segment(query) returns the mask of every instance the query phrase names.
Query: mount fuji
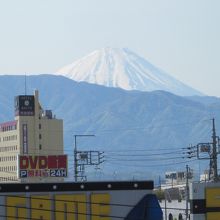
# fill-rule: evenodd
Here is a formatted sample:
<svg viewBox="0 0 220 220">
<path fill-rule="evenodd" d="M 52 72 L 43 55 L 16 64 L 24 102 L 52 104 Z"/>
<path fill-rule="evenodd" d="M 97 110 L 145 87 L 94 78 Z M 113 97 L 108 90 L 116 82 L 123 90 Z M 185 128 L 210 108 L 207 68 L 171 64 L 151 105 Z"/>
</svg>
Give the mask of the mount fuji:
<svg viewBox="0 0 220 220">
<path fill-rule="evenodd" d="M 115 48 L 101 48 L 103 49 L 97 50 L 86 56 L 58 70 L 56 74 L 61 75 L 76 81 L 84 81 L 90 83 L 101 85 L 109 87 L 118 87 L 127 90 L 151 91 L 160 90 L 170 92 L 174 94 L 182 96 L 186 96 L 203 95 L 203 94 L 179 81 L 162 70 L 158 68 L 143 58 L 126 48 L 121 49 Z"/>
</svg>

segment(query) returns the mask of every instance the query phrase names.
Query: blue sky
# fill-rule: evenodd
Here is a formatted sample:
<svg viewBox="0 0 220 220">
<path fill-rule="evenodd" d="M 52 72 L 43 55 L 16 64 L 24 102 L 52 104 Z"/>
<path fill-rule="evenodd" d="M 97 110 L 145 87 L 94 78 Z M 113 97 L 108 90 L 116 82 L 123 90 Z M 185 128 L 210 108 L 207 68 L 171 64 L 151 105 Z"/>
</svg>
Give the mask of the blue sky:
<svg viewBox="0 0 220 220">
<path fill-rule="evenodd" d="M 178 79 L 208 95 L 220 96 L 220 67 L 219 63 L 220 51 L 220 0 L 120 0 L 18 0 L 0 0 L 0 74 L 29 74 L 52 73 L 61 67 L 97 49 L 104 47 L 127 47 Z"/>
</svg>

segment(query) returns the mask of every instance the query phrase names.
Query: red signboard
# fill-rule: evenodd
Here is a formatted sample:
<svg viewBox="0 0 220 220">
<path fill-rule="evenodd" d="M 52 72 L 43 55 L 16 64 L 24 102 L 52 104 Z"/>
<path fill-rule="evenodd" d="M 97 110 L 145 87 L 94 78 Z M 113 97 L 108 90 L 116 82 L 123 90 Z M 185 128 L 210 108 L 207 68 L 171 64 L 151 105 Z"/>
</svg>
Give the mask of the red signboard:
<svg viewBox="0 0 220 220">
<path fill-rule="evenodd" d="M 67 155 L 46 155 L 48 156 L 42 155 L 37 155 L 39 156 L 33 155 L 19 155 L 19 160 L 18 168 L 19 166 L 18 174 L 19 178 L 40 177 L 67 177 Z"/>
</svg>

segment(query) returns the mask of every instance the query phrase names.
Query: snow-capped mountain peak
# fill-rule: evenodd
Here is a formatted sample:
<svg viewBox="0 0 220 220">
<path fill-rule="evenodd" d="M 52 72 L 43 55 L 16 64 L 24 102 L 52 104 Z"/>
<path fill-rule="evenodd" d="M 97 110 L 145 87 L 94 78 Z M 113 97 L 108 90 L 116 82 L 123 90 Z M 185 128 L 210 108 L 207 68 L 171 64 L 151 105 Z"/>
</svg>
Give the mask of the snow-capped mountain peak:
<svg viewBox="0 0 220 220">
<path fill-rule="evenodd" d="M 76 81 L 83 81 L 87 82 L 106 86 L 111 87 L 119 87 L 123 89 L 130 90 L 151 91 L 158 90 L 162 90 L 170 92 L 179 95 L 184 96 L 197 95 L 201 95 L 201 93 L 186 85 L 177 80 L 158 68 L 153 65 L 145 59 L 139 56 L 130 50 L 126 48 L 121 49 L 108 47 L 97 50 L 82 58 L 58 70 L 57 74 L 63 75 L 67 77 Z"/>
</svg>

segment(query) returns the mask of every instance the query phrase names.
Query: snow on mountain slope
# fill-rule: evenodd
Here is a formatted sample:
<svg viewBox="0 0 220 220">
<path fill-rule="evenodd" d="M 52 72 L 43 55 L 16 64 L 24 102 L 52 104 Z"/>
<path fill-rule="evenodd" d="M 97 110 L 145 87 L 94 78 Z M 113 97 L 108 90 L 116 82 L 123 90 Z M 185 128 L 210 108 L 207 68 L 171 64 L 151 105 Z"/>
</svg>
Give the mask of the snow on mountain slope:
<svg viewBox="0 0 220 220">
<path fill-rule="evenodd" d="M 170 92 L 181 96 L 202 95 L 200 92 L 182 83 L 161 70 L 150 63 L 145 59 L 139 56 L 130 50 L 126 48 L 121 49 L 111 48 L 103 48 L 94 52 L 76 61 L 71 64 L 64 67 L 57 71 L 57 75 L 58 74 L 65 76 L 76 81 L 85 81 L 91 83 L 102 85 L 110 87 L 118 87 L 127 90 L 134 90 L 147 91 L 162 90 Z"/>
</svg>

